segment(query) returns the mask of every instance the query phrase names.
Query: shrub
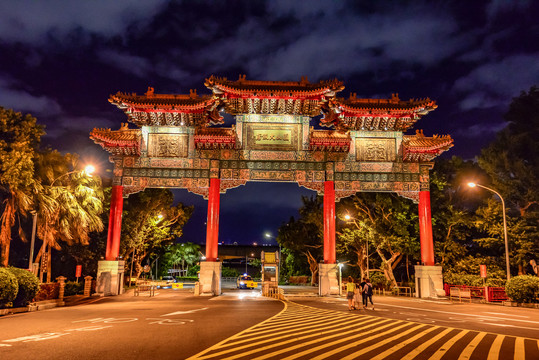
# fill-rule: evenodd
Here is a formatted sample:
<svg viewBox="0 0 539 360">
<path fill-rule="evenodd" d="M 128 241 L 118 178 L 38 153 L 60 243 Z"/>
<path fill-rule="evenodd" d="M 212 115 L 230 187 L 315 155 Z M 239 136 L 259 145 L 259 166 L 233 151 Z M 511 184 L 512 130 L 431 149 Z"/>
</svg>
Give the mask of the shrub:
<svg viewBox="0 0 539 360">
<path fill-rule="evenodd" d="M 517 302 L 535 302 L 539 294 L 539 277 L 536 276 L 526 275 L 519 276 L 513 277 L 507 282 L 506 287 L 506 293 L 508 297 Z"/>
<path fill-rule="evenodd" d="M 81 281 L 80 283 L 69 281 L 65 283 L 64 292 L 64 296 L 69 296 L 78 294 L 82 294 L 84 289 L 84 285 Z"/>
<path fill-rule="evenodd" d="M 198 277 L 198 273 L 200 270 L 200 265 L 197 264 L 197 265 L 192 266 L 188 269 L 187 274 L 187 276 L 194 276 Z"/>
<path fill-rule="evenodd" d="M 35 297 L 35 301 L 41 301 L 46 300 L 57 299 L 59 296 L 59 283 L 40 283 L 38 292 Z"/>
<path fill-rule="evenodd" d="M 0 268 L 0 307 L 10 306 L 12 301 L 17 297 L 18 289 L 18 282 L 16 276 L 11 273 L 7 268 Z"/>
<path fill-rule="evenodd" d="M 223 266 L 222 269 L 222 277 L 238 277 L 239 275 L 239 274 L 238 270 Z"/>
<path fill-rule="evenodd" d="M 384 289 L 389 289 L 391 285 L 391 282 L 387 280 L 383 272 L 371 272 L 369 280 L 370 280 L 373 286 L 373 288 Z"/>
<path fill-rule="evenodd" d="M 39 280 L 34 274 L 27 270 L 13 267 L 7 269 L 17 278 L 18 284 L 18 292 L 13 304 L 16 307 L 22 307 L 28 305 L 29 302 L 33 300 L 38 291 L 39 287 Z"/>
</svg>

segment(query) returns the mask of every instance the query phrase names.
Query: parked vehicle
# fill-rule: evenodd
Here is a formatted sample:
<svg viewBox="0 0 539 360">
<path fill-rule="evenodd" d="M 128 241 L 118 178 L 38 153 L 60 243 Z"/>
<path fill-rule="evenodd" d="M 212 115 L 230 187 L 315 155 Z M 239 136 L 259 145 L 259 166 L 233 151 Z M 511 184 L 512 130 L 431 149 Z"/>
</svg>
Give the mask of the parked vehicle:
<svg viewBox="0 0 539 360">
<path fill-rule="evenodd" d="M 258 284 L 258 283 L 252 280 L 251 276 L 250 276 L 246 274 L 242 274 L 244 275 L 240 275 L 237 279 L 237 288 L 240 289 L 253 289 L 257 288 Z"/>
</svg>

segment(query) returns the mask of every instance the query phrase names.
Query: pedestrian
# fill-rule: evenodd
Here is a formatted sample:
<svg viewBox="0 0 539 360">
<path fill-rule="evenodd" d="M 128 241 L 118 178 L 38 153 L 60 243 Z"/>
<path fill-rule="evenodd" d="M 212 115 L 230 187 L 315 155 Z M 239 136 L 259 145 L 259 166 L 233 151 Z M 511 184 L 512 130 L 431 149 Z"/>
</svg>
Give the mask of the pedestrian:
<svg viewBox="0 0 539 360">
<path fill-rule="evenodd" d="M 361 283 L 359 285 L 360 292 L 362 300 L 362 305 L 365 304 L 366 300 L 366 296 L 363 290 L 365 286 L 366 283 L 364 279 L 362 279 Z"/>
<path fill-rule="evenodd" d="M 355 282 L 355 286 L 353 303 L 353 307 L 356 309 L 360 309 L 361 307 L 360 303 L 361 304 L 363 304 L 362 297 L 362 288 L 359 282 L 359 280 L 358 278 Z"/>
<path fill-rule="evenodd" d="M 355 286 L 353 278 L 350 275 L 348 278 L 348 281 L 346 285 L 347 294 L 348 304 L 349 311 L 352 311 L 354 309 L 353 304 Z"/>
<path fill-rule="evenodd" d="M 372 310 L 374 310 L 374 305 L 372 300 L 372 296 L 373 292 L 372 289 L 372 285 L 369 279 L 365 279 L 365 284 L 363 288 L 364 299 L 363 306 L 365 309 L 368 305 L 368 304 L 369 299 L 372 306 Z"/>
</svg>

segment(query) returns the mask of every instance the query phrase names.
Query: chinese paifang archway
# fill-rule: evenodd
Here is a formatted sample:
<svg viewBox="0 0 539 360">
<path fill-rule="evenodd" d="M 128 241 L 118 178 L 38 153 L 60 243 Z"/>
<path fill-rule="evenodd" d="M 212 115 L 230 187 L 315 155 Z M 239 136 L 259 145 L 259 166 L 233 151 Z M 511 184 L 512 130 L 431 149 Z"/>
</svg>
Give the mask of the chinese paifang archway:
<svg viewBox="0 0 539 360">
<path fill-rule="evenodd" d="M 119 93 L 110 96 L 109 101 L 124 112 L 137 129 L 130 129 L 123 123 L 119 130 L 93 129 L 90 137 L 111 154 L 110 159 L 114 164 L 114 173 L 106 261 L 116 261 L 119 253 L 122 205 L 124 197 L 149 187 L 186 189 L 208 199 L 208 213 L 206 247 L 206 263 L 217 262 L 218 249 L 219 197 L 228 189 L 244 185 L 247 181 L 282 182 L 295 182 L 324 196 L 324 261 L 321 265 L 321 282 L 324 266 L 335 269 L 335 202 L 358 192 L 393 192 L 419 203 L 421 262 L 428 267 L 434 265 L 434 257 L 430 209 L 429 172 L 433 165 L 432 160 L 454 144 L 450 135 L 426 137 L 421 130 L 412 135 L 403 135 L 419 119 L 437 107 L 434 101 L 427 98 L 403 101 L 394 93 L 390 99 L 362 99 L 353 94 L 348 98 L 341 98 L 336 95 L 344 89 L 343 83 L 335 79 L 311 84 L 305 77 L 298 82 L 260 81 L 247 80 L 244 74 L 235 81 L 213 76 L 205 80 L 205 86 L 212 91 L 200 96 L 194 90 L 187 94 L 157 94 L 152 87 L 143 95 Z M 225 128 L 221 110 L 234 116 L 236 124 Z M 321 131 L 309 126 L 312 118 L 321 115 Z M 201 290 L 216 293 L 211 284 L 204 284 L 201 268 Z M 330 288 L 336 287 L 330 274 Z"/>
</svg>

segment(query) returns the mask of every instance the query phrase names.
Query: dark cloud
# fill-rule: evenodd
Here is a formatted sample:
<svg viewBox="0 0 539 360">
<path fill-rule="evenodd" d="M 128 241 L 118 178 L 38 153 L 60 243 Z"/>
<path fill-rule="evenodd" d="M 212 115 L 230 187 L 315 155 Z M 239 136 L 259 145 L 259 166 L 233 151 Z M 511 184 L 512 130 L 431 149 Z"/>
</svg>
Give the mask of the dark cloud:
<svg viewBox="0 0 539 360">
<path fill-rule="evenodd" d="M 355 92 L 362 97 L 387 97 L 396 91 L 402 99 L 432 97 L 440 107 L 416 124 L 427 133 L 450 133 L 455 139 L 455 145 L 448 154 L 474 158 L 504 125 L 503 114 L 513 97 L 539 83 L 539 2 L 502 0 L 463 2 L 429 1 L 289 1 L 285 0 L 251 1 L 231 1 L 101 0 L 83 2 L 54 0 L 46 1 L 20 0 L 0 3 L 0 106 L 31 113 L 48 126 L 44 142 L 64 151 L 76 152 L 109 168 L 106 153 L 87 138 L 93 127 L 118 128 L 126 116 L 107 102 L 109 94 L 119 91 L 144 93 L 149 85 L 161 93 L 187 93 L 191 88 L 206 93 L 204 78 L 212 74 L 234 78 L 243 73 L 250 79 L 273 80 L 298 80 L 305 74 L 312 82 L 335 77 L 344 81 L 346 88 L 341 95 Z M 264 222 L 274 227 L 295 213 L 303 195 L 312 193 L 293 184 L 265 186 L 257 183 L 231 190 L 223 197 L 222 235 L 232 238 L 242 237 L 233 229 L 252 222 L 248 237 L 255 238 Z M 197 206 L 192 235 L 205 238 L 200 219 L 205 217 L 205 201 L 194 195 L 181 191 L 178 196 Z"/>
</svg>

